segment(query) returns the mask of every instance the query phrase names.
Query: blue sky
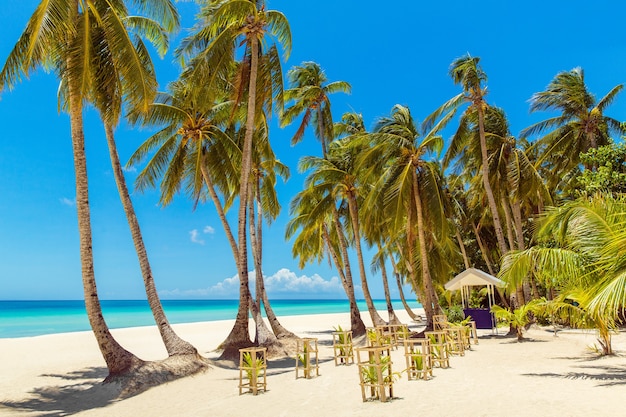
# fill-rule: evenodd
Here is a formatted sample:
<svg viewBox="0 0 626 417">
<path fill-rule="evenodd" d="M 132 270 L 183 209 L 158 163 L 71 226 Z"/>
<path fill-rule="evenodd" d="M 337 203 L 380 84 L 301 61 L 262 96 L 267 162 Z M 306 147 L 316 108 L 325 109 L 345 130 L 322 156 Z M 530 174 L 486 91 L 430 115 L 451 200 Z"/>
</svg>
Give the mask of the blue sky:
<svg viewBox="0 0 626 417">
<path fill-rule="evenodd" d="M 486 0 L 479 3 L 457 0 L 442 2 L 401 1 L 390 3 L 348 0 L 319 0 L 315 1 L 267 0 L 269 8 L 283 11 L 291 23 L 294 50 L 283 71 L 304 61 L 316 61 L 324 68 L 329 79 L 351 82 L 353 94 L 333 96 L 333 113 L 337 120 L 345 110 L 361 112 L 369 127 L 397 103 L 409 106 L 415 118 L 421 120 L 459 91 L 446 74 L 451 61 L 467 52 L 479 57 L 488 77 L 489 103 L 505 108 L 513 134 L 547 115 L 529 115 L 528 100 L 534 92 L 541 91 L 558 72 L 583 66 L 590 90 L 600 96 L 626 80 L 626 28 L 617 17 L 623 15 L 626 7 L 617 1 L 570 2 Z M 68 116 L 57 113 L 57 79 L 40 70 L 11 91 L 1 93 L 0 118 L 3 127 L 0 144 L 0 299 L 82 299 L 72 155 Z M 182 195 L 166 208 L 158 207 L 158 193 L 132 194 L 158 287 L 162 298 L 237 298 L 236 268 L 214 209 L 209 204 L 194 208 Z M 102 299 L 136 299 L 144 297 L 142 282 L 127 225 L 115 188 L 102 127 L 94 110 L 86 113 L 86 146 L 90 184 L 96 277 Z M 274 119 L 270 137 L 278 157 L 292 168 L 292 178 L 277 189 L 284 209 L 278 220 L 266 230 L 264 273 L 268 277 L 270 298 L 343 298 L 343 292 L 335 273 L 326 263 L 299 268 L 284 237 L 290 199 L 301 188 L 303 177 L 296 172 L 299 157 L 321 152 L 310 131 L 299 146 L 289 146 L 295 126 L 279 129 Z M 3 64 L 38 2 L 25 0 L 5 3 L 0 9 L 0 60 Z M 120 156 L 125 163 L 137 146 L 151 134 L 149 129 L 131 129 L 122 124 L 117 133 Z M 169 54 L 163 60 L 155 59 L 162 88 L 177 76 L 179 70 Z M 608 113 L 619 120 L 625 120 L 626 96 L 619 97 Z M 184 28 L 192 26 L 195 4 L 180 2 Z M 370 274 L 371 291 L 378 298 L 383 298 L 378 276 Z M 137 173 L 126 172 L 130 185 Z M 171 43 L 176 45 L 184 30 Z"/>
</svg>

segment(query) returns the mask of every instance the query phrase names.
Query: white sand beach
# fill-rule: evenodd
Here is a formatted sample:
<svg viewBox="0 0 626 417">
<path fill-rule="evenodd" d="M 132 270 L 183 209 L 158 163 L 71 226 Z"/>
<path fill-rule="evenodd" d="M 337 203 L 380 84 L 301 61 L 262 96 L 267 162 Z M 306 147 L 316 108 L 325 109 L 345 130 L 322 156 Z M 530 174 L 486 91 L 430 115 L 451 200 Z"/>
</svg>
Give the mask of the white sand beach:
<svg viewBox="0 0 626 417">
<path fill-rule="evenodd" d="M 84 332 L 0 340 L 0 416 L 248 416 L 389 416 L 393 415 L 458 416 L 591 416 L 623 414 L 623 394 L 626 383 L 626 334 L 614 336 L 615 357 L 599 357 L 588 349 L 595 341 L 595 332 L 561 331 L 555 336 L 550 328 L 532 328 L 526 333 L 527 341 L 519 344 L 515 339 L 502 336 L 492 337 L 490 331 L 479 331 L 480 339 L 463 357 L 452 356 L 450 369 L 434 369 L 434 377 L 428 381 L 408 381 L 404 373 L 394 385 L 394 398 L 391 402 L 362 401 L 357 365 L 334 366 L 331 333 L 335 325 L 349 326 L 347 313 L 282 317 L 281 323 L 301 337 L 315 337 L 319 339 L 320 376 L 310 379 L 295 379 L 295 359 L 269 360 L 267 392 L 256 395 L 238 393 L 238 370 L 214 366 L 207 372 L 165 384 L 123 400 L 111 398 L 111 390 L 100 383 L 106 375 L 106 369 L 92 333 Z M 175 330 L 185 339 L 193 343 L 203 355 L 213 359 L 218 356 L 214 349 L 226 337 L 232 326 L 231 321 L 174 325 Z M 166 354 L 155 327 L 112 330 L 116 338 L 128 349 L 143 359 L 162 359 Z M 402 371 L 405 363 L 402 348 L 392 352 L 393 371 Z M 402 321 L 408 323 L 408 317 L 399 312 Z M 419 330 L 418 324 L 412 323 L 410 329 Z"/>
</svg>

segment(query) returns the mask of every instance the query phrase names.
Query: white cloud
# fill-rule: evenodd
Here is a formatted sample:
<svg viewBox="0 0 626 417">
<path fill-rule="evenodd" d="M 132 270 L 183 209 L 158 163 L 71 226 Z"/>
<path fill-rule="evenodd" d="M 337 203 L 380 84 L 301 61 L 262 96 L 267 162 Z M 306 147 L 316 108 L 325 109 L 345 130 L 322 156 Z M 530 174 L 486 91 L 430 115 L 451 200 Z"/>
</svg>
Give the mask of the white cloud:
<svg viewBox="0 0 626 417">
<path fill-rule="evenodd" d="M 136 173 L 137 171 L 138 170 L 134 167 L 129 167 L 123 166 L 122 169 L 125 172 L 132 173 Z"/>
<path fill-rule="evenodd" d="M 74 199 L 69 199 L 65 197 L 61 198 L 58 200 L 62 203 L 61 204 L 73 207 L 76 205 L 76 200 Z"/>
<path fill-rule="evenodd" d="M 264 277 L 265 286 L 270 298 L 275 297 L 286 298 L 290 297 L 299 298 L 314 298 L 321 295 L 341 298 L 345 293 L 340 281 L 336 276 L 327 280 L 316 274 L 310 276 L 297 274 L 284 267 L 272 275 Z M 207 288 L 183 290 L 179 289 L 160 291 L 160 296 L 178 298 L 237 298 L 239 294 L 239 276 L 235 275 Z M 254 292 L 256 271 L 250 271 L 249 276 L 250 291 Z"/>
<path fill-rule="evenodd" d="M 203 232 L 203 233 L 208 234 L 213 234 L 215 233 L 215 229 L 212 227 L 207 225 L 207 226 L 204 227 Z"/>
<path fill-rule="evenodd" d="M 204 245 L 204 240 L 200 239 L 198 230 L 196 229 L 194 229 L 189 232 L 191 242 L 202 245 Z"/>
<path fill-rule="evenodd" d="M 343 292 L 343 288 L 340 281 L 336 276 L 331 278 L 330 280 L 326 280 L 317 274 L 310 276 L 305 275 L 297 276 L 293 271 L 283 268 L 278 271 L 274 274 L 270 276 L 265 276 L 265 286 L 267 291 L 274 294 L 281 293 L 288 293 L 313 294 Z"/>
</svg>

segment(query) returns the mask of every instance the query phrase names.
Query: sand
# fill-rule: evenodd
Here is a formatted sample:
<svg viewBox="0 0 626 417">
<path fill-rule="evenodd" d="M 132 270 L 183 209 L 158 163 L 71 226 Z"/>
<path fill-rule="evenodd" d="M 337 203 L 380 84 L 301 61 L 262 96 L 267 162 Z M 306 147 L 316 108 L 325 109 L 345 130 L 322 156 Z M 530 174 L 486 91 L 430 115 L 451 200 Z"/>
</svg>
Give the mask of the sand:
<svg viewBox="0 0 626 417">
<path fill-rule="evenodd" d="M 594 331 L 562 330 L 555 337 L 551 328 L 533 327 L 526 333 L 527 341 L 519 343 L 513 338 L 494 336 L 487 330 L 479 331 L 480 341 L 462 357 L 453 356 L 450 369 L 435 369 L 432 380 L 408 381 L 404 373 L 394 385 L 394 398 L 391 402 L 362 401 L 357 366 L 334 366 L 331 330 L 336 326 L 349 327 L 347 314 L 318 315 L 281 317 L 282 324 L 302 337 L 319 338 L 320 377 L 295 380 L 295 359 L 269 360 L 267 392 L 254 396 L 250 394 L 238 395 L 238 370 L 215 366 L 207 372 L 165 384 L 123 400 L 115 399 L 110 388 L 100 383 L 106 375 L 106 369 L 92 333 L 84 332 L 0 340 L 0 416 L 249 416 L 398 416 L 405 415 L 444 416 L 577 416 L 624 415 L 623 394 L 626 383 L 626 334 L 615 335 L 613 342 L 618 355 L 600 358 L 588 348 L 595 343 Z M 215 359 L 218 354 L 214 350 L 231 329 L 232 321 L 174 325 L 180 336 L 194 344 L 204 356 Z M 160 359 L 166 356 L 155 327 L 112 330 L 114 336 L 128 349 L 144 360 Z M 404 370 L 403 349 L 392 352 L 394 372 Z M 408 317 L 399 312 L 402 321 L 409 324 Z M 417 323 L 410 323 L 411 330 L 419 330 Z"/>
</svg>

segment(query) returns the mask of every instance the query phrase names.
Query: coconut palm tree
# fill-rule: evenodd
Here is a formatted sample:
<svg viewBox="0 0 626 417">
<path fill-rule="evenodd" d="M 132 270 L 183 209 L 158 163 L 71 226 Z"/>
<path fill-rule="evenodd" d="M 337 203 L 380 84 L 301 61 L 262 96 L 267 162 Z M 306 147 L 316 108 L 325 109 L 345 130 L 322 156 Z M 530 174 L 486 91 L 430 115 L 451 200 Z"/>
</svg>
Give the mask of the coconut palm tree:
<svg viewBox="0 0 626 417">
<path fill-rule="evenodd" d="M 377 312 L 370 294 L 367 279 L 361 244 L 361 228 L 359 224 L 359 202 L 365 189 L 358 181 L 355 163 L 356 157 L 359 151 L 356 147 L 344 144 L 336 141 L 330 145 L 327 157 L 323 158 L 310 156 L 301 158 L 299 166 L 301 171 L 311 171 L 305 180 L 304 188 L 317 188 L 338 201 L 346 200 L 349 212 L 346 218 L 352 227 L 353 241 L 355 247 L 364 297 L 374 326 L 386 324 Z"/>
<path fill-rule="evenodd" d="M 504 258 L 500 276 L 509 283 L 510 288 L 518 284 L 524 275 L 533 274 L 545 287 L 557 289 L 560 295 L 557 299 L 557 309 L 565 308 L 582 316 L 599 331 L 599 341 L 605 354 L 611 354 L 610 332 L 615 328 L 617 319 L 626 300 L 626 257 L 623 250 L 626 240 L 625 228 L 626 220 L 626 200 L 598 194 L 590 197 L 583 197 L 547 211 L 537 230 L 538 244 L 524 251 L 513 252 Z"/>
<path fill-rule="evenodd" d="M 255 151 L 253 161 L 252 178 L 252 187 L 249 200 L 249 211 L 250 239 L 255 269 L 256 293 L 256 303 L 259 307 L 262 303 L 272 330 L 278 339 L 293 338 L 298 337 L 282 326 L 271 306 L 270 301 L 265 289 L 262 265 L 263 253 L 263 220 L 270 222 L 276 219 L 281 209 L 275 187 L 278 175 L 285 180 L 290 176 L 289 168 L 277 159 L 270 145 L 267 135 L 268 128 L 258 130 L 257 135 L 260 139 L 255 141 Z"/>
<path fill-rule="evenodd" d="M 383 217 L 382 206 L 380 211 L 375 211 L 379 216 L 374 217 L 370 214 L 364 223 L 362 221 L 363 234 L 366 240 L 371 246 L 376 245 L 378 250 L 372 261 L 371 268 L 373 273 L 380 271 L 390 324 L 399 324 L 400 322 L 395 314 L 391 300 L 386 266 L 385 264 L 388 254 L 384 249 L 385 243 L 384 235 L 387 230 L 383 225 L 388 221 Z M 358 144 L 361 138 L 368 134 L 367 133 L 362 115 L 355 112 L 346 112 L 342 116 L 340 121 L 335 123 L 333 129 L 333 136 L 347 146 L 353 146 Z"/>
<path fill-rule="evenodd" d="M 510 248 L 521 250 L 525 249 L 524 219 L 531 216 L 522 214 L 522 202 L 532 202 L 540 198 L 544 201 L 551 201 L 550 194 L 541 175 L 535 169 L 525 152 L 517 146 L 517 139 L 510 134 L 507 118 L 503 110 L 490 105 L 484 112 L 484 129 L 490 158 L 489 163 L 490 182 L 493 186 L 493 191 L 500 204 L 499 208 L 504 215 L 505 220 L 504 224 Z M 472 112 L 463 117 L 457 130 L 453 136 L 443 160 L 444 169 L 454 161 L 453 170 L 467 181 L 468 192 L 476 198 L 468 200 L 476 206 L 477 211 L 481 212 L 484 205 L 484 193 L 483 182 L 473 180 L 481 169 L 482 158 L 481 154 L 479 121 L 477 112 Z M 521 288 L 516 298 L 523 305 L 524 295 Z"/>
<path fill-rule="evenodd" d="M 125 23 L 133 37 L 134 52 L 130 51 L 123 56 L 117 56 L 113 49 L 114 45 L 104 35 L 93 38 L 97 43 L 91 47 L 100 51 L 96 58 L 99 71 L 95 73 L 98 78 L 94 84 L 95 93 L 92 98 L 94 105 L 99 111 L 105 127 L 105 134 L 115 180 L 137 254 L 149 305 L 169 356 L 180 355 L 198 356 L 198 352 L 191 344 L 181 339 L 172 329 L 164 312 L 156 289 L 147 253 L 125 179 L 116 146 L 114 132 L 121 116 L 123 101 L 131 115 L 145 112 L 156 92 L 156 79 L 152 62 L 139 34 L 147 36 L 157 48 L 160 55 L 164 55 L 168 44 L 166 31 L 154 19 L 132 16 L 125 19 Z M 130 58 L 137 64 L 129 68 L 126 63 Z M 139 72 L 132 77 L 126 75 L 129 70 Z M 177 15 L 170 18 L 173 23 L 177 23 Z M 168 31 L 176 28 L 171 26 Z"/>
<path fill-rule="evenodd" d="M 235 323 L 232 330 L 222 345 L 224 349 L 221 358 L 226 359 L 237 359 L 239 348 L 251 345 L 248 330 L 248 299 L 249 295 L 248 280 L 247 209 L 250 186 L 250 177 L 252 166 L 252 145 L 255 128 L 261 119 L 258 105 L 257 86 L 260 64 L 264 57 L 263 43 L 279 43 L 283 45 L 285 60 L 288 56 L 291 48 L 291 35 L 288 22 L 283 14 L 274 10 L 266 10 L 264 0 L 211 0 L 202 6 L 199 16 L 202 20 L 196 31 L 182 42 L 179 53 L 183 58 L 192 60 L 194 70 L 189 73 L 189 78 L 201 77 L 204 70 L 210 67 L 216 76 L 233 80 L 233 85 L 240 87 L 233 90 L 237 104 L 241 97 L 247 96 L 246 115 L 244 125 L 244 142 L 242 147 L 241 166 L 238 197 L 239 201 L 237 242 L 238 246 L 237 268 L 240 281 L 240 303 Z M 275 79 L 279 79 L 280 86 L 270 91 L 276 95 L 275 103 L 282 112 L 282 77 L 276 77 L 280 72 L 280 59 L 270 59 L 276 69 L 273 73 Z M 243 64 L 238 66 L 235 79 L 231 77 L 238 46 L 243 46 Z"/>
<path fill-rule="evenodd" d="M 334 139 L 331 106 L 329 95 L 337 92 L 350 93 L 351 89 L 350 84 L 344 81 L 335 81 L 329 83 L 324 72 L 316 62 L 304 62 L 299 66 L 292 68 L 288 73 L 288 78 L 291 88 L 285 92 L 285 100 L 294 103 L 285 110 L 281 117 L 281 124 L 284 126 L 292 123 L 299 115 L 303 114 L 302 120 L 292 139 L 292 144 L 300 143 L 309 124 L 313 122 L 316 138 L 320 141 L 323 156 L 327 155 L 329 143 Z"/>
<path fill-rule="evenodd" d="M 534 124 L 524 130 L 519 134 L 523 137 L 546 133 L 538 140 L 537 144 L 542 150 L 542 155 L 537 164 L 547 162 L 554 175 L 550 185 L 555 185 L 556 178 L 561 178 L 571 171 L 577 168 L 580 163 L 580 154 L 611 142 L 611 133 L 622 135 L 626 132 L 626 127 L 617 120 L 604 114 L 609 105 L 613 103 L 617 96 L 623 90 L 623 84 L 615 85 L 601 100 L 596 100 L 594 96 L 588 89 L 585 82 L 583 69 L 579 67 L 571 70 L 558 73 L 548 85 L 545 91 L 535 93 L 531 98 L 530 112 L 545 111 L 554 111 L 561 114 Z"/>
<path fill-rule="evenodd" d="M 9 56 L 0 74 L 0 90 L 13 87 L 23 74 L 27 76 L 36 68 L 42 67 L 58 74 L 62 84 L 64 109 L 69 113 L 76 182 L 76 202 L 78 217 L 83 286 L 88 317 L 109 371 L 108 379 L 125 374 L 140 367 L 143 362 L 119 345 L 111 335 L 102 314 L 96 286 L 93 262 L 92 242 L 86 160 L 84 149 L 83 110 L 84 102 L 92 100 L 98 94 L 97 83 L 102 82 L 99 65 L 112 58 L 121 73 L 125 74 L 129 85 L 140 85 L 135 78 L 145 76 L 145 68 L 126 29 L 124 22 L 129 22 L 127 9 L 122 1 L 114 2 L 91 0 L 81 2 L 58 0 L 40 3 Z M 166 0 L 138 2 L 142 9 L 153 11 L 171 19 L 175 16 L 173 5 Z M 149 88 L 146 97 L 134 96 L 140 101 L 150 100 Z M 173 25 L 173 21 L 165 19 L 165 27 Z M 136 24 L 141 24 L 137 18 Z"/>
<path fill-rule="evenodd" d="M 374 178 L 373 189 L 365 202 L 366 211 L 370 213 L 377 208 L 376 199 L 380 196 L 383 200 L 385 213 L 393 219 L 389 225 L 389 229 L 395 231 L 392 235 L 402 233 L 406 238 L 406 251 L 403 255 L 405 260 L 414 265 L 414 254 L 416 249 L 423 289 L 416 289 L 416 293 L 422 292 L 421 302 L 427 315 L 428 325 L 432 325 L 432 315 L 437 314 L 440 309 L 431 274 L 429 259 L 430 243 L 434 242 L 429 235 L 433 233 L 439 236 L 447 234 L 447 221 L 444 216 L 442 190 L 439 184 L 438 169 L 434 163 L 426 160 L 427 156 L 439 153 L 443 145 L 443 139 L 436 134 L 438 126 L 424 135 L 414 120 L 408 107 L 397 105 L 392 108 L 390 116 L 381 118 L 368 138 L 370 145 L 360 156 L 359 163 L 365 173 L 365 177 Z"/>
<path fill-rule="evenodd" d="M 484 125 L 485 112 L 488 107 L 485 97 L 488 89 L 482 85 L 488 78 L 479 64 L 480 58 L 468 54 L 455 60 L 450 66 L 449 73 L 455 84 L 460 84 L 463 89 L 462 93 L 450 99 L 428 117 L 423 124 L 426 130 L 434 125 L 435 121 L 445 114 L 453 114 L 465 103 L 470 103 L 461 117 L 461 128 L 463 124 L 463 119 L 475 112 L 478 120 L 479 137 L 481 154 L 481 171 L 484 190 L 486 195 L 501 256 L 507 253 L 509 249 L 505 240 L 498 207 L 490 181 L 488 148 Z"/>
<path fill-rule="evenodd" d="M 339 221 L 334 198 L 317 187 L 304 189 L 294 197 L 290 204 L 290 211 L 291 217 L 286 228 L 286 239 L 295 237 L 292 249 L 293 256 L 298 258 L 301 269 L 307 263 L 313 261 L 321 262 L 327 253 L 330 262 L 334 264 L 349 301 L 350 310 L 351 330 L 355 337 L 365 335 L 366 329 L 360 314 L 355 295 L 350 262 L 347 249 L 347 240 L 345 236 L 343 227 Z"/>
</svg>

